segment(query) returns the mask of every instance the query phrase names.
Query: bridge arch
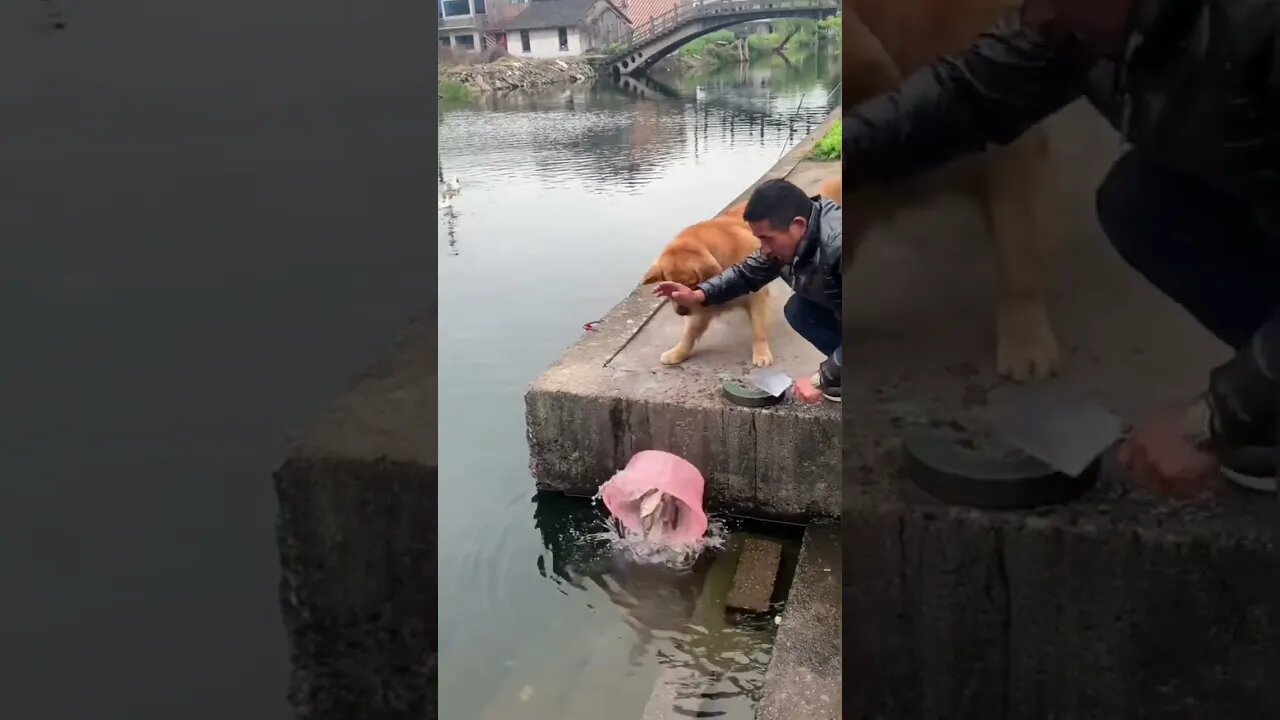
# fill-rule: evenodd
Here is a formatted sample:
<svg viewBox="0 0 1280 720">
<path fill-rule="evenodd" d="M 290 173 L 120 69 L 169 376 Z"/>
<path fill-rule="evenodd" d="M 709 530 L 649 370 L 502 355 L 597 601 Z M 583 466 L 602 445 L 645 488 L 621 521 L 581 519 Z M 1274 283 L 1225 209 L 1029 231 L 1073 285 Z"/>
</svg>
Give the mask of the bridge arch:
<svg viewBox="0 0 1280 720">
<path fill-rule="evenodd" d="M 819 20 L 835 15 L 839 10 L 838 0 L 687 0 L 636 29 L 629 47 L 614 55 L 610 62 L 610 71 L 615 75 L 628 75 L 643 72 L 682 46 L 700 37 L 744 22 L 790 18 L 801 18 Z"/>
<path fill-rule="evenodd" d="M 678 99 L 682 96 L 677 90 L 665 84 L 650 77 L 640 74 L 634 75 L 615 75 L 612 79 L 614 85 L 628 95 L 645 99 L 660 97 L 671 99 Z"/>
</svg>

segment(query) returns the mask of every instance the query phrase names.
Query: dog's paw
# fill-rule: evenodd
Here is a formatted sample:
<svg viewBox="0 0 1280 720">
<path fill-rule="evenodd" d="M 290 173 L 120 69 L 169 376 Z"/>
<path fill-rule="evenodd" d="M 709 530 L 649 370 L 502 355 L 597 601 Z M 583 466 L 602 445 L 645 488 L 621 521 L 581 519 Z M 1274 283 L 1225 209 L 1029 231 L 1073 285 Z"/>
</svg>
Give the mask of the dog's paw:
<svg viewBox="0 0 1280 720">
<path fill-rule="evenodd" d="M 772 365 L 774 360 L 771 350 L 768 345 L 753 346 L 752 359 L 753 364 L 758 367 L 766 367 Z"/>
<path fill-rule="evenodd" d="M 663 353 L 660 357 L 660 362 L 664 365 L 676 365 L 685 361 L 690 355 L 689 351 L 680 347 L 676 347 Z"/>
<path fill-rule="evenodd" d="M 1050 325 L 1046 310 L 1042 304 L 1037 302 L 1009 303 L 998 311 L 998 328 L 997 369 L 1000 375 L 1018 382 L 1033 381 L 1047 379 L 1057 373 L 1059 356 L 1058 345 Z"/>
</svg>

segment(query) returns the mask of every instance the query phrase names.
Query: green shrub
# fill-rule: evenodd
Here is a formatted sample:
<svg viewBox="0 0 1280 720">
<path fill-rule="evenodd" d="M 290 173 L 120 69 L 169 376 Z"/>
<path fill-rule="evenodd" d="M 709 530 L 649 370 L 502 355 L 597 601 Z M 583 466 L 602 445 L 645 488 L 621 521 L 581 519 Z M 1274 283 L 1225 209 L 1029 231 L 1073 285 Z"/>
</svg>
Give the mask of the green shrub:
<svg viewBox="0 0 1280 720">
<path fill-rule="evenodd" d="M 776 38 L 776 42 L 780 42 L 784 38 L 796 31 L 789 42 L 798 45 L 809 45 L 814 43 L 822 32 L 821 22 L 807 19 L 780 19 L 772 22 L 773 34 Z"/>
<path fill-rule="evenodd" d="M 784 36 L 774 34 L 768 35 L 752 35 L 747 38 L 747 43 L 749 55 L 754 58 L 761 57 L 770 53 L 778 46 Z"/>
<path fill-rule="evenodd" d="M 842 26 L 841 15 L 838 13 L 833 16 L 818 22 L 817 24 L 819 31 L 838 40 L 841 38 Z"/>
<path fill-rule="evenodd" d="M 759 59 L 772 54 L 784 38 L 790 37 L 786 51 L 816 44 L 820 37 L 828 36 L 834 27 L 834 37 L 839 38 L 839 18 L 837 16 L 821 23 L 811 20 L 780 19 L 772 22 L 773 32 L 767 35 L 752 34 L 746 37 L 748 56 L 752 59 Z M 679 49 L 678 55 L 698 59 L 702 65 L 714 66 L 737 63 L 741 60 L 736 49 L 732 47 L 736 37 L 731 30 L 720 30 L 692 41 Z"/>
<path fill-rule="evenodd" d="M 837 120 L 825 136 L 815 144 L 810 154 L 813 159 L 834 161 L 842 158 L 842 120 Z"/>
<path fill-rule="evenodd" d="M 471 93 L 468 87 L 460 82 L 452 80 L 447 80 L 439 83 L 438 92 L 439 99 L 449 102 L 465 102 L 471 100 Z"/>
<path fill-rule="evenodd" d="M 723 30 L 714 32 L 692 41 L 680 48 L 679 55 L 705 57 L 711 49 L 721 44 L 733 43 L 735 36 L 731 31 Z"/>
</svg>

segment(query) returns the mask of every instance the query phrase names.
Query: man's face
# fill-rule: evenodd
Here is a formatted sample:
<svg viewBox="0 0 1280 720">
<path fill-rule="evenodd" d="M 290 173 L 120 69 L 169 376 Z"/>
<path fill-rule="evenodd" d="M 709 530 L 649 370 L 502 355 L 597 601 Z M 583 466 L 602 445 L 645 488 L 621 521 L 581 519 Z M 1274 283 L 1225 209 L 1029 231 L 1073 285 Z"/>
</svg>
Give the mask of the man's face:
<svg viewBox="0 0 1280 720">
<path fill-rule="evenodd" d="M 1096 51 L 1104 55 L 1109 55 L 1123 51 L 1131 26 L 1134 8 L 1137 4 L 1137 0 L 1027 0 L 1022 7 L 1023 20 L 1040 31 L 1052 35 L 1056 34 L 1075 35 L 1083 40 Z"/>
<path fill-rule="evenodd" d="M 807 218 L 796 217 L 785 227 L 780 229 L 775 227 L 768 219 L 749 223 L 750 228 L 760 241 L 763 253 L 768 257 L 772 258 L 785 265 L 793 260 L 799 243 L 807 233 Z"/>
</svg>

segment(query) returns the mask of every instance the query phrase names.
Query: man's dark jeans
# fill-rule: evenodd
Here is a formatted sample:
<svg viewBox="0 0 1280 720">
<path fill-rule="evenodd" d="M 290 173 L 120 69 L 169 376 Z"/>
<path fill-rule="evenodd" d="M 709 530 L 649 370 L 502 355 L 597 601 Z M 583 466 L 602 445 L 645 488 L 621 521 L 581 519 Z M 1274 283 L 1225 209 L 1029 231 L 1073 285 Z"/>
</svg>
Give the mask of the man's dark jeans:
<svg viewBox="0 0 1280 720">
<path fill-rule="evenodd" d="M 784 315 L 792 328 L 825 355 L 829 356 L 842 345 L 842 327 L 832 310 L 793 294 L 784 305 Z"/>
<path fill-rule="evenodd" d="M 1265 232 L 1247 203 L 1231 198 L 1199 181 L 1159 165 L 1136 151 L 1130 151 L 1115 164 L 1097 192 L 1097 210 L 1100 223 L 1118 253 L 1154 286 L 1193 315 L 1211 333 L 1234 349 L 1242 348 L 1280 306 L 1280 239 Z"/>
</svg>

